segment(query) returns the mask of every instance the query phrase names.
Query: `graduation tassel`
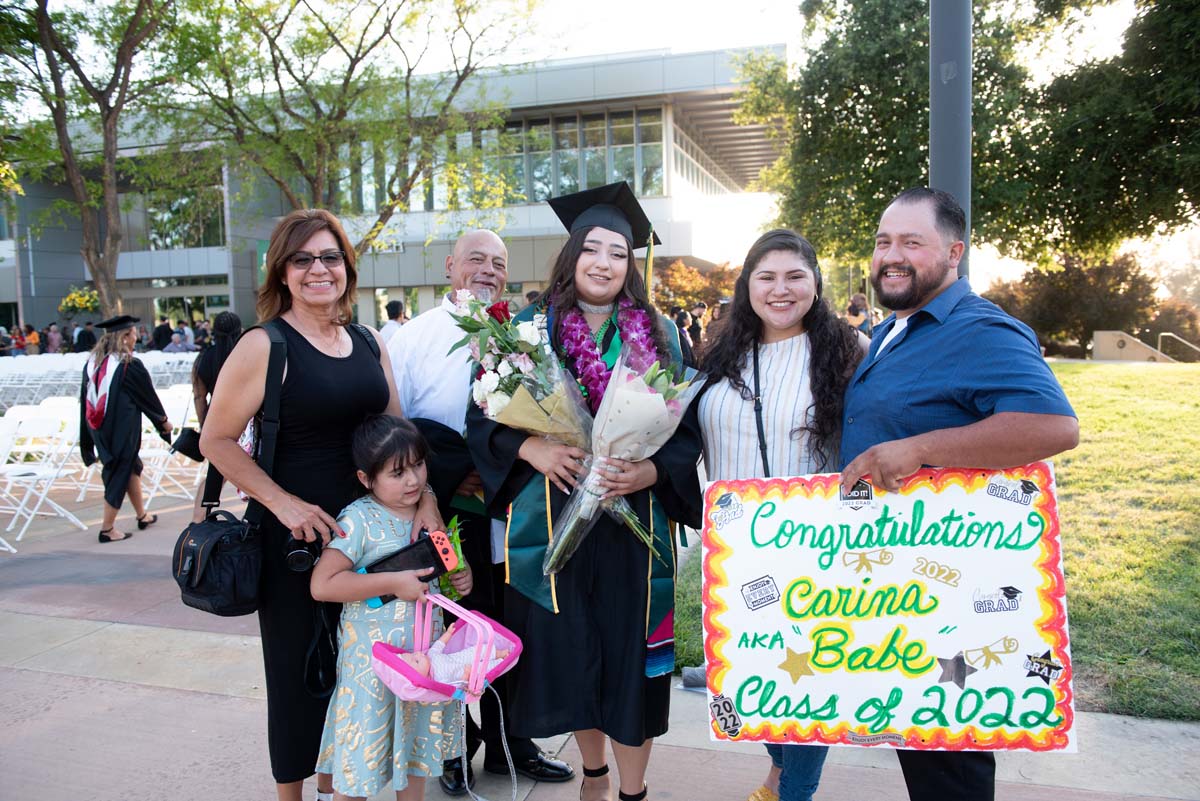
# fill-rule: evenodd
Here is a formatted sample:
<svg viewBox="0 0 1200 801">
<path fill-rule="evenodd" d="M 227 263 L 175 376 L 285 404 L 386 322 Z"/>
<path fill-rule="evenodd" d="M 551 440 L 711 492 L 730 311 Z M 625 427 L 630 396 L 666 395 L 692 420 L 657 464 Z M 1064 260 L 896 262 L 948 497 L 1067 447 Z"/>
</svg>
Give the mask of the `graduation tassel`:
<svg viewBox="0 0 1200 801">
<path fill-rule="evenodd" d="M 653 277 L 652 272 L 654 256 L 654 232 L 651 225 L 648 241 L 648 247 L 644 270 L 644 280 L 648 299 L 653 306 Z"/>
</svg>

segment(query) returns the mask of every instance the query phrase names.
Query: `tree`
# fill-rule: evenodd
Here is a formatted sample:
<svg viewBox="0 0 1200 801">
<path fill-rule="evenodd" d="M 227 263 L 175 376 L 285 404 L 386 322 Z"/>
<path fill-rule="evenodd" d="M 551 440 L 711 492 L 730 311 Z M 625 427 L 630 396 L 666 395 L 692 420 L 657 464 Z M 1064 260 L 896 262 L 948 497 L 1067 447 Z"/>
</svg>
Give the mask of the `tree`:
<svg viewBox="0 0 1200 801">
<path fill-rule="evenodd" d="M 783 148 L 781 159 L 761 178 L 766 187 L 781 192 L 780 223 L 807 236 L 822 254 L 843 264 L 868 259 L 878 218 L 888 200 L 902 190 L 928 181 L 928 0 L 809 0 L 801 6 L 811 33 L 797 77 L 789 78 L 786 65 L 769 57 L 750 58 L 742 67 L 748 82 L 737 118 L 742 121 L 776 123 Z M 1016 61 L 1015 50 L 1022 32 L 1007 2 L 975 2 L 973 67 L 974 119 L 972 218 L 975 239 L 995 243 L 1005 254 L 1040 254 L 1044 240 L 1027 226 L 1022 208 L 1031 183 L 1027 172 L 1031 148 L 1023 108 L 1034 100 L 1026 71 Z"/>
<path fill-rule="evenodd" d="M 121 118 L 126 109 L 151 95 L 169 81 L 169 76 L 155 68 L 162 55 L 155 52 L 156 36 L 174 10 L 174 0 L 125 0 L 107 5 L 91 4 L 79 9 L 50 12 L 47 0 L 20 2 L 0 7 L 0 47 L 5 116 L 28 103 L 45 110 L 49 121 L 34 121 L 9 147 L 13 159 L 32 174 L 54 174 L 70 187 L 73 211 L 80 217 L 82 236 L 81 254 L 93 280 L 105 314 L 120 313 L 123 304 L 116 283 L 116 268 L 123 238 L 119 200 L 118 154 Z M 53 159 L 46 151 L 46 143 L 52 142 L 59 158 Z"/>
<path fill-rule="evenodd" d="M 1064 256 L 1058 269 L 1028 271 L 1019 282 L 994 287 L 983 295 L 1028 324 L 1044 344 L 1053 340 L 1070 339 L 1085 347 L 1090 343 L 1095 330 L 1121 330 L 1135 332 L 1150 320 L 1157 305 L 1154 279 L 1143 271 L 1133 256 L 1126 254 L 1110 260 L 1090 263 L 1077 256 Z"/>
<path fill-rule="evenodd" d="M 172 43 L 180 60 L 181 100 L 171 106 L 186 141 L 215 141 L 227 146 L 228 157 L 266 177 L 291 208 L 322 206 L 375 219 L 357 235 L 356 249 L 360 254 L 378 241 L 395 213 L 407 209 L 410 196 L 435 175 L 450 207 L 496 207 L 511 193 L 501 168 L 499 129 L 503 122 L 503 107 L 471 91 L 471 82 L 483 65 L 505 50 L 528 20 L 528 7 L 517 0 L 486 5 L 476 0 L 415 0 L 370 4 L 355 0 L 328 0 L 320 4 L 302 0 L 231 0 L 202 6 L 175 29 Z M 430 74 L 427 62 L 441 57 L 449 67 Z"/>
<path fill-rule="evenodd" d="M 1195 304 L 1175 298 L 1168 298 L 1159 304 L 1151 320 L 1136 334 L 1140 339 L 1155 348 L 1159 348 L 1159 333 L 1170 333 L 1183 339 L 1195 346 L 1200 347 L 1200 309 Z M 1164 338 L 1162 342 L 1162 351 L 1171 357 L 1180 361 L 1193 362 L 1200 361 L 1200 354 L 1193 350 L 1169 338 Z"/>
<path fill-rule="evenodd" d="M 660 271 L 655 271 L 656 288 L 655 295 L 655 302 L 661 309 L 666 310 L 676 307 L 691 309 L 703 298 L 709 286 L 707 279 L 697 268 L 685 264 L 682 260 L 677 259 Z"/>
<path fill-rule="evenodd" d="M 1121 55 L 1086 65 L 1053 81 L 1042 95 L 1040 135 L 1046 142 L 1037 152 L 1034 197 L 1029 211 L 1043 218 L 1038 228 L 1046 232 L 1055 246 L 1075 252 L 1104 254 L 1112 251 L 1124 238 L 1159 233 L 1194 223 L 1200 210 L 1200 56 L 1194 34 L 1200 6 L 1195 0 L 1139 0 L 1137 15 L 1125 33 Z"/>
</svg>

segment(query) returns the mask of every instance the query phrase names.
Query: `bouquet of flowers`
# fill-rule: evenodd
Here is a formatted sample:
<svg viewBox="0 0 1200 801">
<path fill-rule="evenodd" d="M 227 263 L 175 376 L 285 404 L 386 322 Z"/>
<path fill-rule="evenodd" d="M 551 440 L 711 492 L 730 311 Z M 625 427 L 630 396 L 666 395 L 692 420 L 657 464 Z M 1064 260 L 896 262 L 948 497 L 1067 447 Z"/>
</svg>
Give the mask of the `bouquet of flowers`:
<svg viewBox="0 0 1200 801">
<path fill-rule="evenodd" d="M 457 310 L 453 317 L 466 336 L 452 347 L 451 351 L 466 347 L 480 368 L 472 387 L 473 401 L 489 418 L 507 426 L 569 445 L 586 449 L 590 444 L 592 420 L 574 379 L 562 366 L 550 347 L 544 315 L 538 315 L 534 321 L 515 323 L 511 320 L 506 303 L 488 305 L 465 290 L 459 290 L 455 299 Z"/>
<path fill-rule="evenodd" d="M 644 460 L 658 451 L 674 433 L 688 406 L 703 385 L 703 375 L 692 368 L 661 365 L 651 343 L 630 336 L 623 345 L 596 412 L 589 451 L 593 454 L 587 473 L 573 492 L 557 519 L 543 565 L 544 575 L 553 575 L 563 568 L 594 524 L 599 511 L 603 509 L 630 528 L 661 562 L 651 535 L 625 498 L 620 496 L 603 500 L 604 491 L 598 484 L 605 466 L 597 464 L 600 459 L 615 458 L 632 461 Z"/>
</svg>

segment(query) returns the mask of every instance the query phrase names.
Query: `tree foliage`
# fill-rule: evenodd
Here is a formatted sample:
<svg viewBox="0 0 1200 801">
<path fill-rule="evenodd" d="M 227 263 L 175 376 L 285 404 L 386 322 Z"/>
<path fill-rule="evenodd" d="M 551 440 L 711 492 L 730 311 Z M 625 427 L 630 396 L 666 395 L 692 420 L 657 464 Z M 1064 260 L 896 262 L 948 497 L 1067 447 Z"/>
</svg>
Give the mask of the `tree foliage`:
<svg viewBox="0 0 1200 801">
<path fill-rule="evenodd" d="M 735 283 L 741 268 L 732 268 L 727 264 L 722 264 L 703 272 L 677 259 L 663 269 L 655 271 L 655 303 L 665 312 L 676 306 L 690 311 L 697 303 L 704 301 L 710 309 L 723 299 L 732 297 Z"/>
<path fill-rule="evenodd" d="M 291 208 L 321 206 L 374 219 L 358 233 L 356 247 L 360 253 L 377 241 L 396 212 L 407 210 L 410 195 L 436 173 L 451 206 L 485 207 L 502 205 L 507 187 L 493 160 L 501 144 L 494 130 L 503 122 L 503 106 L 472 91 L 471 79 L 509 45 L 528 19 L 529 6 L 517 0 L 503 2 L 412 0 L 370 4 L 362 0 L 226 0 L 203 3 L 173 30 L 172 44 L 180 58 L 180 100 L 171 109 L 184 141 L 216 141 L 227 145 L 226 156 L 268 179 Z"/>
<path fill-rule="evenodd" d="M 1042 101 L 1044 146 L 1038 152 L 1037 196 L 1031 208 L 1050 224 L 1043 226 L 1057 246 L 1077 252 L 1108 253 L 1127 237 L 1149 235 L 1195 222 L 1200 206 L 1200 55 L 1195 35 L 1200 9 L 1198 0 L 1140 0 L 1137 15 L 1125 33 L 1122 54 L 1107 60 L 1090 63 L 1053 81 L 1046 89 Z"/>
<path fill-rule="evenodd" d="M 779 162 L 762 176 L 765 185 L 781 193 L 781 223 L 806 235 L 821 252 L 845 262 L 869 257 L 876 225 L 885 203 L 902 189 L 928 183 L 928 92 L 929 4 L 924 0 L 839 0 L 835 2 L 806 2 L 802 8 L 815 32 L 795 79 L 788 78 L 786 65 L 774 58 L 749 59 L 743 66 L 748 83 L 739 116 L 742 121 L 778 122 L 785 151 Z M 1026 73 L 1013 56 L 1019 33 L 1005 2 L 975 2 L 973 55 L 974 119 L 973 235 L 1011 254 L 1037 253 L 1042 242 L 1024 227 L 1021 206 L 1031 187 L 1026 167 L 1031 146 L 1021 110 L 1033 100 Z"/>
<path fill-rule="evenodd" d="M 1051 341 L 1072 340 L 1087 347 L 1095 330 L 1118 330 L 1136 332 L 1151 320 L 1158 305 L 1154 279 L 1142 270 L 1135 257 L 1125 254 L 1109 260 L 1090 262 L 1079 256 L 1064 256 L 1056 270 L 1029 270 L 1020 281 L 995 286 L 983 295 L 1030 326 L 1044 344 Z"/>
<path fill-rule="evenodd" d="M 0 86 L 0 113 L 10 118 L 28 103 L 41 108 L 47 116 L 24 129 L 6 145 L 6 156 L 34 174 L 43 169 L 69 185 L 73 208 L 82 225 L 82 256 L 91 274 L 105 314 L 120 312 L 122 304 L 115 277 L 123 233 L 120 218 L 118 160 L 121 118 L 127 108 L 147 99 L 170 80 L 159 68 L 163 54 L 155 48 L 159 31 L 174 12 L 175 0 L 120 0 L 51 12 L 47 0 L 0 5 Z M 58 158 L 52 160 L 46 150 L 52 144 Z"/>
<path fill-rule="evenodd" d="M 1195 346 L 1200 348 L 1200 306 L 1177 298 L 1167 298 L 1159 304 L 1152 318 L 1137 334 L 1140 339 L 1155 348 L 1159 348 L 1159 334 L 1170 333 L 1183 339 Z M 1195 362 L 1200 360 L 1200 353 L 1170 338 L 1163 338 L 1161 351 L 1179 361 Z"/>
<path fill-rule="evenodd" d="M 974 2 L 972 237 L 994 245 L 1004 254 L 1048 264 L 1056 252 L 1109 256 L 1123 239 L 1172 229 L 1196 221 L 1200 192 L 1200 53 L 1194 43 L 1200 4 L 1197 0 L 1141 0 L 1118 57 L 1082 66 L 1038 88 L 1016 57 L 1019 44 L 1062 35 L 1064 20 L 1100 4 L 1102 0 L 1037 0 L 1033 4 L 996 0 Z M 742 101 L 741 120 L 777 122 L 784 147 L 783 158 L 763 175 L 765 185 L 782 193 L 781 222 L 806 234 L 822 252 L 843 259 L 865 259 L 881 206 L 899 190 L 928 182 L 928 3 L 921 0 L 805 0 L 801 7 L 809 24 L 810 44 L 793 79 L 780 61 L 760 58 L 745 63 L 749 86 Z"/>
</svg>

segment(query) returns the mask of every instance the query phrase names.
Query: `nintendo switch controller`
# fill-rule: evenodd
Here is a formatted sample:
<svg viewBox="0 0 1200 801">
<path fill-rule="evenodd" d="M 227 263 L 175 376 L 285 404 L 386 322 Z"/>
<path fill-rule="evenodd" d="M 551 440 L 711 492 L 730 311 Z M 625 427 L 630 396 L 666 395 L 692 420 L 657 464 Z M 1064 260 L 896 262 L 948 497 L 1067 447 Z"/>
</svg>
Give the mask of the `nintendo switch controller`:
<svg viewBox="0 0 1200 801">
<path fill-rule="evenodd" d="M 429 534 L 429 538 L 434 544 L 437 554 L 445 568 L 447 573 L 456 570 L 459 566 L 459 561 L 452 543 L 448 535 L 442 531 L 434 531 Z"/>
</svg>

